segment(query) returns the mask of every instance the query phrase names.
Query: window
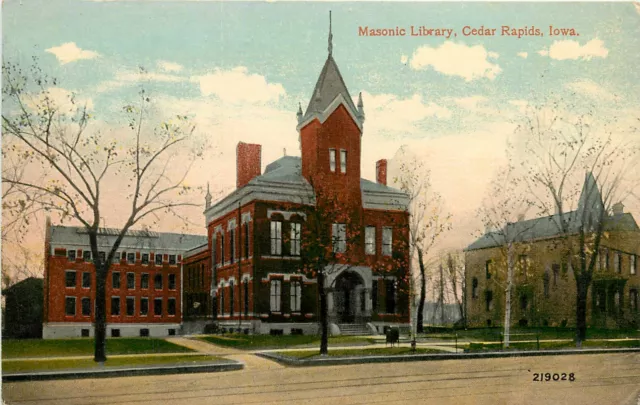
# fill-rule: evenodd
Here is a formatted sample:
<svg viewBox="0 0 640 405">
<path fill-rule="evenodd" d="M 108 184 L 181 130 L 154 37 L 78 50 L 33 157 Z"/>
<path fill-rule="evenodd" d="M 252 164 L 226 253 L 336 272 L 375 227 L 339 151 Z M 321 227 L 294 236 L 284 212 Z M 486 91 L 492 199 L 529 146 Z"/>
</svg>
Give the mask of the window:
<svg viewBox="0 0 640 405">
<path fill-rule="evenodd" d="M 245 316 L 248 316 L 249 308 L 249 287 L 248 282 L 246 279 L 244 282 L 244 296 L 243 294 L 244 300 L 244 312 Z"/>
<path fill-rule="evenodd" d="M 555 286 L 557 285 L 560 268 L 560 265 L 556 264 L 552 264 L 553 281 L 553 285 Z"/>
<path fill-rule="evenodd" d="M 271 280 L 270 291 L 270 308 L 271 312 L 280 312 L 281 308 L 281 288 L 282 280 Z"/>
<path fill-rule="evenodd" d="M 99 254 L 99 258 L 101 263 L 105 263 L 106 261 L 106 252 L 102 251 L 100 251 Z"/>
<path fill-rule="evenodd" d="M 176 256 L 175 254 L 173 255 L 169 255 L 169 265 L 176 265 Z"/>
<path fill-rule="evenodd" d="M 291 223 L 291 255 L 298 256 L 300 255 L 301 239 L 301 223 Z"/>
<path fill-rule="evenodd" d="M 365 253 L 368 255 L 375 255 L 376 251 L 375 244 L 375 233 L 376 229 L 375 226 L 367 226 L 365 229 Z"/>
<path fill-rule="evenodd" d="M 621 264 L 621 257 L 619 253 L 615 251 L 614 256 L 614 268 L 617 273 L 621 273 L 622 268 Z"/>
<path fill-rule="evenodd" d="M 175 328 L 172 328 L 168 329 L 168 335 L 171 336 L 175 336 L 176 334 L 176 330 Z"/>
<path fill-rule="evenodd" d="M 168 277 L 168 286 L 169 290 L 175 290 L 176 288 L 176 274 L 169 274 Z"/>
<path fill-rule="evenodd" d="M 65 302 L 65 315 L 70 316 L 75 316 L 76 312 L 76 298 L 74 297 L 66 297 Z"/>
<path fill-rule="evenodd" d="M 162 274 L 159 274 L 159 273 L 155 275 L 154 280 L 154 288 L 157 290 L 162 290 L 163 288 L 163 279 Z"/>
<path fill-rule="evenodd" d="M 120 329 L 111 329 L 111 337 L 118 337 L 122 336 L 120 334 Z"/>
<path fill-rule="evenodd" d="M 149 329 L 147 328 L 141 328 L 139 332 L 140 337 L 149 337 Z"/>
<path fill-rule="evenodd" d="M 390 314 L 395 313 L 396 309 L 396 284 L 395 280 L 385 280 L 386 298 L 386 306 L 385 304 L 386 313 Z"/>
<path fill-rule="evenodd" d="M 291 312 L 301 312 L 301 292 L 302 286 L 301 281 L 292 281 L 290 285 L 290 300 Z"/>
<path fill-rule="evenodd" d="M 243 228 L 244 248 L 244 257 L 247 258 L 249 257 L 249 225 L 250 224 L 247 223 L 243 224 L 244 230 Z"/>
<path fill-rule="evenodd" d="M 134 316 L 135 312 L 135 297 L 126 297 L 126 315 L 129 316 Z"/>
<path fill-rule="evenodd" d="M 112 288 L 115 289 L 119 289 L 120 287 L 120 272 L 113 272 L 112 275 Z"/>
<path fill-rule="evenodd" d="M 163 258 L 162 254 L 158 253 L 156 253 L 154 258 L 156 266 L 157 265 L 162 265 L 163 261 Z"/>
<path fill-rule="evenodd" d="M 149 305 L 149 301 L 147 297 L 141 297 L 140 300 L 140 315 L 143 316 L 147 316 L 148 314 Z"/>
<path fill-rule="evenodd" d="M 271 255 L 282 255 L 282 221 L 271 221 Z"/>
<path fill-rule="evenodd" d="M 522 294 L 520 297 L 520 307 L 521 311 L 526 311 L 528 308 L 528 298 L 526 294 Z"/>
<path fill-rule="evenodd" d="M 493 310 L 493 296 L 492 291 L 488 290 L 489 291 L 485 291 L 485 297 L 486 311 L 488 312 Z"/>
<path fill-rule="evenodd" d="M 90 335 L 90 330 L 88 329 L 81 329 L 81 337 L 89 337 Z"/>
<path fill-rule="evenodd" d="M 141 257 L 141 263 L 144 265 L 148 265 L 149 263 L 149 254 L 147 253 L 143 253 Z"/>
<path fill-rule="evenodd" d="M 229 232 L 230 238 L 230 263 L 234 263 L 236 254 L 235 249 L 236 251 L 236 241 L 235 228 L 231 228 Z"/>
<path fill-rule="evenodd" d="M 548 271 L 545 271 L 544 275 L 543 273 L 543 289 L 544 297 L 549 297 L 549 287 L 550 277 Z"/>
<path fill-rule="evenodd" d="M 220 289 L 220 314 L 223 315 L 224 315 L 224 311 L 225 307 L 224 302 L 224 287 L 223 287 L 221 288 Z"/>
<path fill-rule="evenodd" d="M 372 309 L 377 312 L 378 308 L 378 281 L 376 280 L 372 280 L 371 299 L 372 297 Z"/>
<path fill-rule="evenodd" d="M 220 253 L 221 259 L 220 265 L 221 263 L 222 267 L 225 263 L 225 239 L 224 235 L 221 235 L 220 240 L 220 249 L 221 255 Z"/>
<path fill-rule="evenodd" d="M 91 288 L 91 273 L 89 272 L 83 272 L 82 275 L 82 288 Z"/>
<path fill-rule="evenodd" d="M 76 286 L 76 272 L 72 270 L 66 270 L 65 273 L 65 284 L 67 288 L 75 288 Z"/>
<path fill-rule="evenodd" d="M 528 277 L 529 268 L 529 264 L 528 257 L 525 255 L 519 255 L 518 260 L 518 264 L 519 262 L 520 269 L 525 279 L 525 281 Z"/>
<path fill-rule="evenodd" d="M 332 229 L 333 251 L 336 253 L 344 253 L 346 250 L 346 224 L 332 224 Z"/>
<path fill-rule="evenodd" d="M 229 286 L 229 297 L 230 305 L 229 304 L 230 311 L 229 309 L 230 316 L 233 316 L 234 314 L 234 282 L 232 281 L 230 281 Z"/>
<path fill-rule="evenodd" d="M 630 255 L 629 261 L 630 263 L 630 274 L 636 274 L 637 268 L 637 256 L 635 255 Z"/>
<path fill-rule="evenodd" d="M 127 255 L 126 259 L 128 264 L 134 264 L 135 262 L 135 252 L 129 252 L 131 253 L 127 253 Z"/>
<path fill-rule="evenodd" d="M 90 316 L 91 314 L 91 301 L 89 297 L 83 297 L 81 301 L 82 313 L 83 316 Z"/>
<path fill-rule="evenodd" d="M 336 150 L 334 149 L 329 149 L 330 170 L 331 172 L 335 172 L 336 170 Z"/>
<path fill-rule="evenodd" d="M 340 152 L 340 165 L 341 171 L 342 173 L 346 173 L 347 159 L 347 151 L 343 149 L 341 149 Z"/>
<path fill-rule="evenodd" d="M 111 300 L 111 315 L 114 316 L 119 316 L 120 314 L 120 298 L 118 297 L 112 297 Z"/>
<path fill-rule="evenodd" d="M 487 260 L 485 263 L 485 267 L 486 279 L 490 279 L 492 275 L 493 267 L 493 265 L 492 260 Z"/>
<path fill-rule="evenodd" d="M 91 262 L 91 251 L 85 251 L 87 250 L 83 251 L 83 261 L 87 262 Z"/>
<path fill-rule="evenodd" d="M 169 298 L 168 301 L 168 305 L 167 312 L 168 310 L 168 315 L 175 316 L 176 314 L 176 299 L 174 298 Z"/>
<path fill-rule="evenodd" d="M 115 252 L 112 258 L 112 263 L 114 264 L 118 264 L 120 263 L 121 253 L 119 252 Z"/>
<path fill-rule="evenodd" d="M 155 298 L 154 301 L 154 315 L 157 316 L 161 316 L 162 314 L 162 298 Z"/>
<path fill-rule="evenodd" d="M 634 289 L 631 289 L 629 293 L 629 301 L 630 307 L 632 311 L 637 312 L 639 307 L 638 306 L 638 290 Z"/>
<path fill-rule="evenodd" d="M 147 273 L 142 273 L 141 276 L 141 284 L 140 288 L 143 289 L 148 289 L 149 287 L 149 274 Z"/>
<path fill-rule="evenodd" d="M 608 249 L 603 249 L 601 255 L 602 253 L 601 260 L 601 269 L 606 271 L 609 267 L 609 262 Z"/>
<path fill-rule="evenodd" d="M 472 280 L 472 298 L 477 298 L 478 283 L 478 279 L 474 277 Z"/>
<path fill-rule="evenodd" d="M 69 262 L 70 261 L 75 262 L 76 258 L 76 251 L 74 250 L 68 250 L 67 254 Z"/>
<path fill-rule="evenodd" d="M 383 227 L 382 232 L 382 254 L 386 256 L 391 256 L 392 254 L 392 228 L 390 227 Z"/>
<path fill-rule="evenodd" d="M 131 272 L 128 272 L 126 276 L 127 280 L 127 289 L 135 289 L 135 273 Z"/>
</svg>

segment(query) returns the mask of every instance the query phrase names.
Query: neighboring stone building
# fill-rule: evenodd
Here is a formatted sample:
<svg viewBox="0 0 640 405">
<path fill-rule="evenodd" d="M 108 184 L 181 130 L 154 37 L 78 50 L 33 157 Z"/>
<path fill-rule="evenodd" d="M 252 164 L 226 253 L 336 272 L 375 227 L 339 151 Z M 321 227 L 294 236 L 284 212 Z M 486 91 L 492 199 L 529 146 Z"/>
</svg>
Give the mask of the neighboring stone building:
<svg viewBox="0 0 640 405">
<path fill-rule="evenodd" d="M 166 336 L 180 333 L 182 321 L 182 257 L 187 249 L 206 243 L 206 236 L 142 231 L 129 231 L 122 241 L 115 259 L 107 276 L 106 299 L 107 336 Z M 44 300 L 43 338 L 59 338 L 89 336 L 94 335 L 95 290 L 96 282 L 87 233 L 83 227 L 52 226 L 47 220 L 45 243 Z M 101 229 L 98 239 L 98 248 L 101 255 L 106 256 L 117 236 L 117 231 L 112 229 Z"/>
<path fill-rule="evenodd" d="M 405 284 L 408 268 L 394 268 L 397 259 L 408 257 L 408 195 L 386 185 L 386 160 L 377 162 L 377 183 L 361 179 L 361 142 L 363 135 L 364 113 L 362 99 L 355 106 L 332 55 L 330 41 L 328 57 L 321 72 L 305 113 L 298 111 L 298 127 L 301 157 L 285 156 L 267 165 L 261 174 L 261 145 L 241 143 L 237 144 L 237 189 L 210 207 L 210 198 L 205 211 L 214 278 L 212 293 L 217 303 L 217 321 L 221 327 L 256 333 L 317 333 L 319 316 L 316 279 L 301 272 L 302 262 L 300 256 L 306 218 L 319 196 L 330 195 L 337 200 L 341 209 L 363 234 L 351 249 L 343 270 L 332 272 L 327 277 L 329 315 L 333 332 L 357 329 L 365 333 L 389 324 L 407 324 L 409 320 L 409 306 Z M 337 223 L 332 226 L 333 237 L 338 241 L 336 249 L 344 249 L 346 224 Z M 377 271 L 385 266 L 393 270 L 389 272 Z"/>
<path fill-rule="evenodd" d="M 469 246 L 466 250 L 467 321 L 469 326 L 496 326 L 504 324 L 504 315 L 506 276 L 506 261 L 505 234 L 516 238 L 515 251 L 516 267 L 512 300 L 512 324 L 525 326 L 573 326 L 576 322 L 576 283 L 571 266 L 558 231 L 559 215 L 510 223 L 501 231 L 488 232 Z M 640 323 L 639 301 L 640 279 L 637 260 L 640 253 L 640 230 L 631 214 L 623 212 L 623 205 L 618 203 L 604 217 L 604 234 L 597 259 L 593 280 L 588 293 L 587 310 L 587 322 L 590 327 L 637 327 Z M 569 221 L 573 234 L 568 238 L 577 238 L 577 230 L 581 223 L 578 219 L 579 214 L 586 213 L 582 217 L 594 221 L 603 204 L 600 192 L 593 176 L 588 173 L 577 210 L 566 214 L 564 218 Z"/>
</svg>

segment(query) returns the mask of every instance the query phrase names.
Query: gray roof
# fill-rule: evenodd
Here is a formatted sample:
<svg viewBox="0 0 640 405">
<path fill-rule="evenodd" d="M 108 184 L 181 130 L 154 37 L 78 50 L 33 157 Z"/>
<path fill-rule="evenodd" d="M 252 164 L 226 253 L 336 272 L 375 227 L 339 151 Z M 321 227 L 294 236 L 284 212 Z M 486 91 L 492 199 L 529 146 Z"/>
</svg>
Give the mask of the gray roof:
<svg viewBox="0 0 640 405">
<path fill-rule="evenodd" d="M 207 236 L 199 235 L 172 233 L 161 233 L 142 230 L 129 230 L 121 242 L 120 248 L 153 249 L 172 250 L 178 252 L 182 252 L 200 245 L 207 243 Z M 51 241 L 52 247 L 65 246 L 89 246 L 89 240 L 86 229 L 82 227 L 51 226 Z M 101 228 L 98 237 L 98 246 L 104 248 L 111 247 L 117 238 L 118 230 L 113 228 Z"/>
<path fill-rule="evenodd" d="M 591 173 L 587 173 L 579 201 L 577 210 L 555 215 L 509 223 L 501 230 L 486 233 L 471 244 L 464 250 L 473 250 L 494 247 L 504 245 L 508 240 L 515 243 L 556 237 L 562 233 L 563 220 L 570 234 L 576 234 L 584 221 L 595 223 L 599 222 L 599 215 L 603 207 L 602 197 L 595 178 Z M 608 215 L 604 218 L 604 229 L 610 231 L 639 231 L 638 225 L 631 214 L 627 213 Z M 578 213 L 586 213 L 586 218 L 580 218 Z"/>
<path fill-rule="evenodd" d="M 338 95 L 342 94 L 347 104 L 354 116 L 358 116 L 357 111 L 358 111 L 353 102 L 336 63 L 330 53 L 323 67 L 315 87 L 304 116 L 303 121 L 310 117 L 315 113 L 321 112 L 325 111 L 330 104 L 335 100 Z"/>
</svg>

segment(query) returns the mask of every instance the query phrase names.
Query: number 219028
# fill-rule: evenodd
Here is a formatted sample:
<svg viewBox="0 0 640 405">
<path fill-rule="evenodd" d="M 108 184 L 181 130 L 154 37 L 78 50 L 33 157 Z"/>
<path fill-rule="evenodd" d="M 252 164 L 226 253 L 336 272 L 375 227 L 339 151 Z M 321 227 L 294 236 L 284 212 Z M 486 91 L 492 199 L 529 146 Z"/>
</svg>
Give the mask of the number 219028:
<svg viewBox="0 0 640 405">
<path fill-rule="evenodd" d="M 572 382 L 576 380 L 574 373 L 533 373 L 533 381 L 545 382 L 554 381 L 568 381 Z"/>
</svg>

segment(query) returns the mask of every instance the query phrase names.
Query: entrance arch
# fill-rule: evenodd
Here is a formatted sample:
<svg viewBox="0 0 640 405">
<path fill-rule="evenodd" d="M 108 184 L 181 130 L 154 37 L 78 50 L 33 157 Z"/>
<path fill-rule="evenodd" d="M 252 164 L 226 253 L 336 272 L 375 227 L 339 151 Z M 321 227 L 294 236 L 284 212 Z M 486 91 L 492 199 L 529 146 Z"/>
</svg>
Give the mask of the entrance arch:
<svg viewBox="0 0 640 405">
<path fill-rule="evenodd" d="M 334 292 L 335 308 L 337 319 L 339 323 L 352 323 L 356 321 L 356 317 L 364 312 L 365 304 L 365 287 L 363 279 L 358 273 L 349 271 L 344 271 L 336 278 Z"/>
</svg>

